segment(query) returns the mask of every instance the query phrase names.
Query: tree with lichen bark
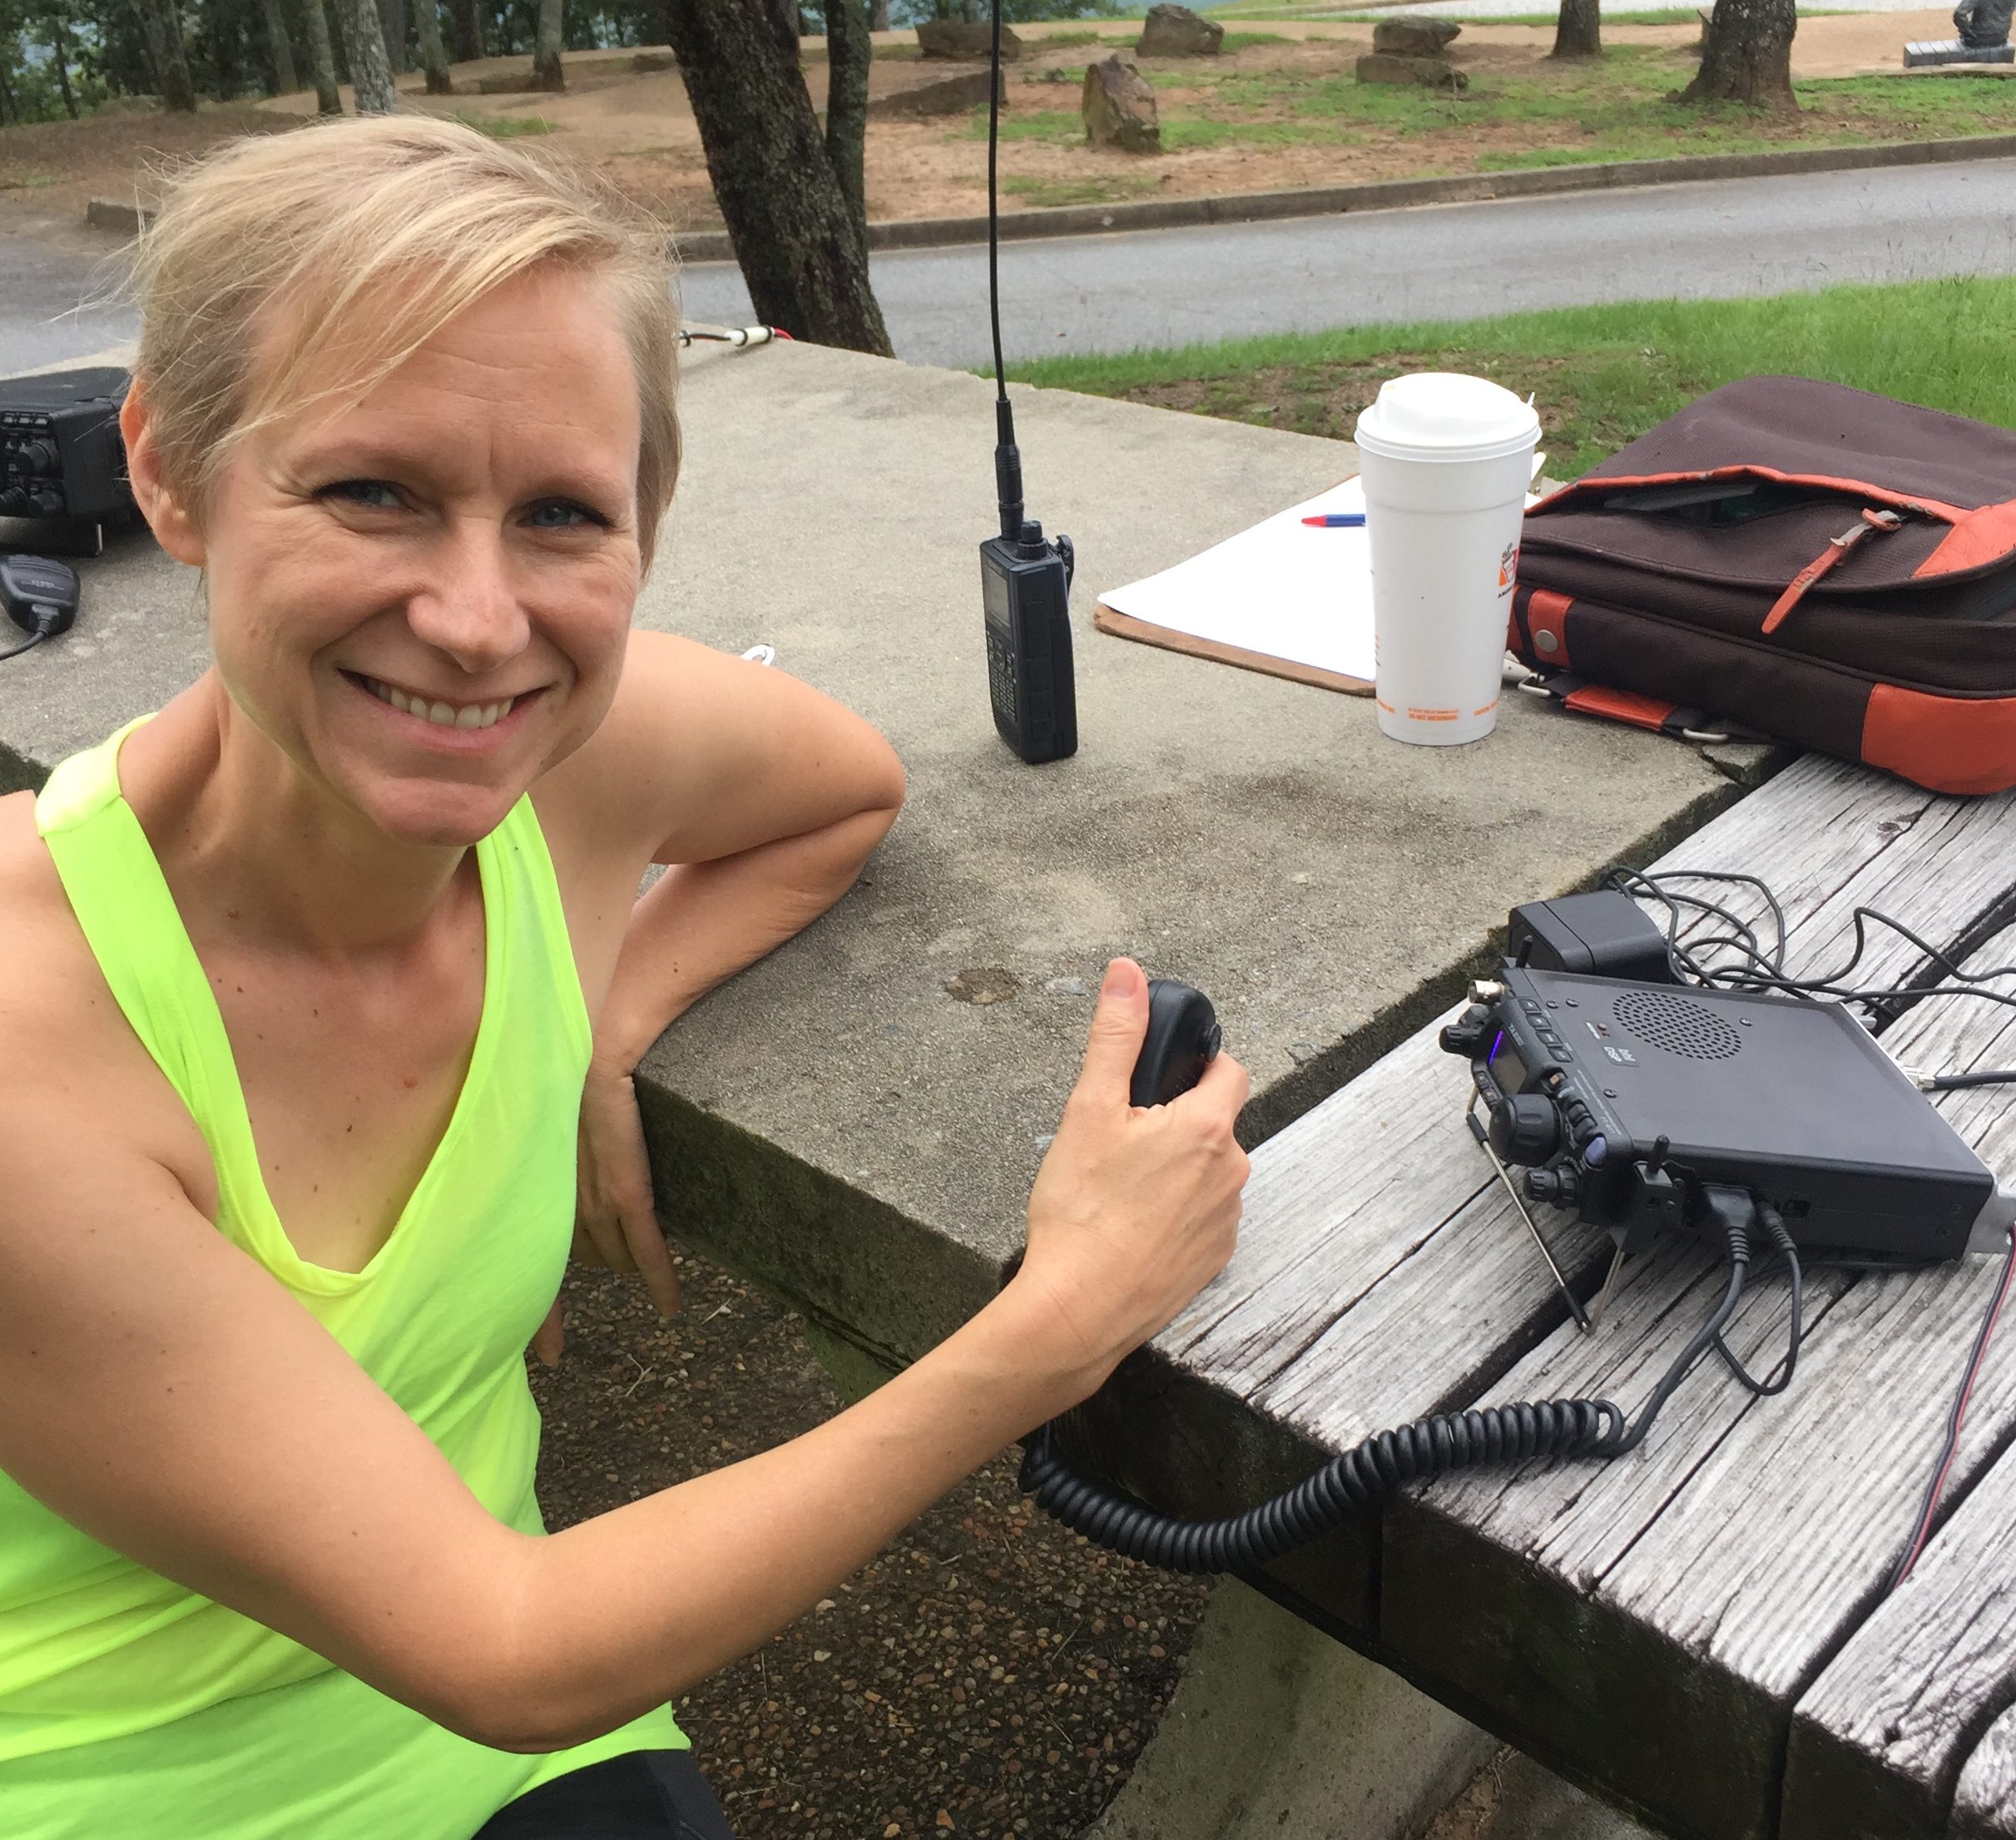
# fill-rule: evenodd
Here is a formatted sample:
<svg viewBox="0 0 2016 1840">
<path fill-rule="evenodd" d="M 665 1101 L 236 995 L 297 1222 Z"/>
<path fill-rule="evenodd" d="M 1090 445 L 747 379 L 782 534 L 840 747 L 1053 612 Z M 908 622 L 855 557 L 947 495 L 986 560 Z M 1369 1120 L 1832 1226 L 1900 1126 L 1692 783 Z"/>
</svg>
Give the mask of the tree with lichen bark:
<svg viewBox="0 0 2016 1840">
<path fill-rule="evenodd" d="M 164 106 L 170 110 L 194 113 L 196 102 L 178 17 L 171 0 L 134 0 Z"/>
<path fill-rule="evenodd" d="M 830 155 L 801 72 L 797 42 L 772 0 L 677 0 L 666 15 L 671 43 L 701 135 L 715 194 L 758 318 L 804 340 L 889 355 L 889 336 L 869 283 L 866 238 Z"/>
<path fill-rule="evenodd" d="M 310 65 L 318 101 L 318 114 L 335 117 L 342 113 L 333 48 L 324 0 L 300 0 L 310 51 Z"/>
<path fill-rule="evenodd" d="M 1550 55 L 1556 58 L 1596 57 L 1602 56 L 1599 0 L 1560 0 L 1556 38 Z"/>
<path fill-rule="evenodd" d="M 276 94 L 293 93 L 300 87 L 281 0 L 262 0 L 261 12 L 273 69 Z"/>
<path fill-rule="evenodd" d="M 562 65 L 562 0 L 538 0 L 532 83 L 535 90 L 560 92 L 566 87 Z"/>
<path fill-rule="evenodd" d="M 379 12 L 373 0 L 337 0 L 336 10 L 354 90 L 356 111 L 361 116 L 398 113 L 399 105 Z"/>
<path fill-rule="evenodd" d="M 867 0 L 825 0 L 828 86 L 825 139 L 827 152 L 858 229 L 865 239 L 864 147 L 872 44 Z"/>
<path fill-rule="evenodd" d="M 450 95 L 453 91 L 441 30 L 437 0 L 415 0 L 414 21 L 420 48 L 422 67 L 425 72 L 425 89 L 428 95 Z"/>
<path fill-rule="evenodd" d="M 1701 65 L 1695 79 L 1677 99 L 1683 102 L 1739 102 L 1795 113 L 1798 107 L 1792 88 L 1789 55 L 1796 28 L 1796 0 L 1716 0 L 1704 37 Z"/>
</svg>

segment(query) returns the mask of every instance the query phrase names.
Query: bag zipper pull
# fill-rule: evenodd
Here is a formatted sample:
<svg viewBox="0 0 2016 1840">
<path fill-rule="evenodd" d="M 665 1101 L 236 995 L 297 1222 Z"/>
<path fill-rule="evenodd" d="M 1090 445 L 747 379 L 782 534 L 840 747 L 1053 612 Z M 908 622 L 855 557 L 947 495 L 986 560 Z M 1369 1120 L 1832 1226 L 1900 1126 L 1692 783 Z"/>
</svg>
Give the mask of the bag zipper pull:
<svg viewBox="0 0 2016 1840">
<path fill-rule="evenodd" d="M 1864 508 L 1857 523 L 1830 541 L 1827 549 L 1795 578 L 1766 614 L 1761 631 L 1766 635 L 1773 633 L 1815 583 L 1844 560 L 1855 546 L 1873 533 L 1886 533 L 1899 528 L 1904 520 L 1896 510 Z"/>
</svg>

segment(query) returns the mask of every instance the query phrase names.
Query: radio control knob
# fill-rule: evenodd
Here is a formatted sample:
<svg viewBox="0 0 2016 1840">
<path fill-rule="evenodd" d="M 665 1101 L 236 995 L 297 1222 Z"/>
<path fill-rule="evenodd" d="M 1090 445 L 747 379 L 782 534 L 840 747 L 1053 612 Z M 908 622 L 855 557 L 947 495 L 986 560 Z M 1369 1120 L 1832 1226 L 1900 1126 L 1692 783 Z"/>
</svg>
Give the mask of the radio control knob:
<svg viewBox="0 0 2016 1840">
<path fill-rule="evenodd" d="M 1483 1053 L 1493 1024 L 1492 1011 L 1483 1004 L 1473 1004 L 1455 1020 L 1444 1026 L 1439 1039 L 1443 1050 L 1470 1059 L 1478 1059 Z"/>
<path fill-rule="evenodd" d="M 1488 1133 L 1492 1146 L 1504 1163 L 1531 1166 L 1544 1163 L 1556 1153 L 1560 1143 L 1560 1118 L 1554 1102 L 1543 1094 L 1529 1094 L 1511 1096 L 1492 1113 Z"/>
<path fill-rule="evenodd" d="M 17 464 L 21 469 L 32 474 L 50 474 L 56 469 L 58 458 L 56 448 L 51 442 L 41 439 L 22 443 L 17 451 Z"/>
<path fill-rule="evenodd" d="M 18 487 L 11 487 L 0 490 L 0 517 L 18 517 L 26 515 L 30 508 L 28 496 L 25 490 Z"/>
<path fill-rule="evenodd" d="M 65 508 L 65 502 L 60 492 L 44 488 L 29 493 L 30 503 L 36 510 L 47 516 L 62 516 Z"/>
<path fill-rule="evenodd" d="M 1579 1173 L 1573 1165 L 1563 1165 L 1552 1168 L 1528 1169 L 1525 1185 L 1530 1199 L 1564 1208 L 1575 1207 L 1580 1198 L 1581 1188 Z"/>
</svg>

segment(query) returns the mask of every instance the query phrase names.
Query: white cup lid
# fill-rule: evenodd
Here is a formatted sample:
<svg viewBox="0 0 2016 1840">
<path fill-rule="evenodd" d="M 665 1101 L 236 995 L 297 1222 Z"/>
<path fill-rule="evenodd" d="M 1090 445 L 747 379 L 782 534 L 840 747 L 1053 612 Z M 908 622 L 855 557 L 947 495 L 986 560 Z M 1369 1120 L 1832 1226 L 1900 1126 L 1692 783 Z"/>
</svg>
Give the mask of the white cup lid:
<svg viewBox="0 0 2016 1840">
<path fill-rule="evenodd" d="M 1454 460 L 1497 458 L 1537 443 L 1540 422 L 1533 408 L 1513 392 L 1488 379 L 1459 374 L 1429 372 L 1389 379 L 1357 421 L 1355 439 L 1375 452 L 1395 458 Z"/>
</svg>

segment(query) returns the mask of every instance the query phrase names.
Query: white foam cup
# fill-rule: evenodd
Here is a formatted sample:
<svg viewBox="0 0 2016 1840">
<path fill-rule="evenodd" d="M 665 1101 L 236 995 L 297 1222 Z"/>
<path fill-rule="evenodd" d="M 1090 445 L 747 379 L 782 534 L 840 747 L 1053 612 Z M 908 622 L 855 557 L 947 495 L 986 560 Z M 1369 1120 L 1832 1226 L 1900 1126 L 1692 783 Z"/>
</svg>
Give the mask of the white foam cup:
<svg viewBox="0 0 2016 1840">
<path fill-rule="evenodd" d="M 1531 404 L 1488 379 L 1454 374 L 1421 373 L 1389 380 L 1358 420 L 1355 434 L 1365 497 L 1375 636 L 1377 720 L 1382 732 L 1399 741 L 1429 745 L 1456 745 L 1481 739 L 1495 725 L 1524 503 L 1540 429 Z"/>
</svg>

